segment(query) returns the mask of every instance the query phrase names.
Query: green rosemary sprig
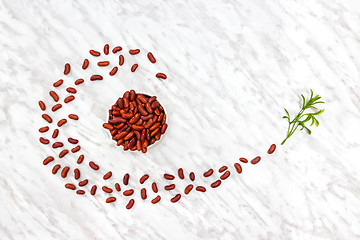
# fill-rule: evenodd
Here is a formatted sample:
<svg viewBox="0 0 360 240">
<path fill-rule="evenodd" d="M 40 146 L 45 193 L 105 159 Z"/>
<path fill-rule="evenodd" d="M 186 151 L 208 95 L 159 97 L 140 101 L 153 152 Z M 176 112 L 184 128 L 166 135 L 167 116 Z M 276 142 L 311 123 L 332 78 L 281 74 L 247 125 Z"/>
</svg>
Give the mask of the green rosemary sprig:
<svg viewBox="0 0 360 240">
<path fill-rule="evenodd" d="M 325 103 L 323 101 L 319 101 L 321 97 L 319 95 L 313 96 L 313 92 L 310 88 L 311 94 L 310 98 L 307 102 L 304 97 L 301 93 L 301 96 L 303 100 L 302 104 L 302 108 L 293 120 L 290 120 L 290 115 L 288 111 L 284 108 L 286 114 L 283 118 L 288 120 L 288 124 L 289 124 L 286 138 L 284 140 L 281 144 L 282 145 L 285 143 L 288 138 L 290 138 L 300 125 L 302 131 L 304 128 L 310 136 L 311 131 L 306 125 L 305 127 L 305 123 L 311 120 L 311 122 L 310 126 L 311 126 L 315 123 L 316 127 L 317 126 L 319 125 L 319 121 L 317 120 L 315 116 L 320 114 L 324 112 L 324 109 L 318 111 L 313 113 L 303 113 L 308 109 L 314 109 L 318 110 L 318 108 L 314 106 L 317 104 Z"/>
</svg>

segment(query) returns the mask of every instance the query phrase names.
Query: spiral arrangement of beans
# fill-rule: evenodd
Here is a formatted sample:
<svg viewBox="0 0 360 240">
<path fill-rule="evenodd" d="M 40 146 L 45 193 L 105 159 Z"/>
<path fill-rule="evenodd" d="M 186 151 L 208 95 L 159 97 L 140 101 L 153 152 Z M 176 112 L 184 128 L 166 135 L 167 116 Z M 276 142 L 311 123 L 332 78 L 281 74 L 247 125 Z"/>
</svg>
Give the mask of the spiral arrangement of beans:
<svg viewBox="0 0 360 240">
<path fill-rule="evenodd" d="M 64 148 L 64 143 L 56 140 L 63 128 L 75 121 L 79 121 L 79 116 L 75 113 L 69 113 L 56 122 L 52 119 L 51 114 L 60 110 L 64 104 L 72 104 L 76 100 L 76 96 L 78 89 L 86 80 L 82 78 L 78 78 L 73 83 L 67 82 L 61 79 L 53 83 L 54 89 L 49 91 L 52 101 L 46 103 L 40 100 L 38 103 L 40 108 L 43 112 L 44 125 L 38 131 L 42 135 L 39 139 L 40 143 L 46 145 L 58 151 L 58 156 L 46 156 L 43 161 L 43 165 L 52 166 L 51 170 L 54 175 L 59 174 L 63 178 L 67 180 L 65 187 L 79 195 L 84 195 L 88 194 L 95 196 L 99 187 L 107 196 L 104 202 L 114 204 L 118 198 L 124 197 L 128 199 L 125 209 L 131 209 L 135 203 L 135 188 L 129 188 L 130 181 L 134 181 L 140 185 L 140 197 L 143 202 L 148 199 L 149 191 L 151 191 L 153 196 L 150 201 L 153 205 L 161 202 L 161 191 L 169 191 L 174 193 L 169 202 L 175 203 L 179 201 L 183 196 L 195 191 L 201 193 L 206 192 L 208 188 L 217 188 L 226 180 L 231 176 L 230 166 L 222 166 L 218 169 L 218 173 L 212 169 L 206 169 L 201 176 L 196 177 L 194 172 L 187 172 L 181 168 L 177 169 L 174 174 L 168 173 L 164 173 L 163 178 L 166 184 L 163 189 L 158 187 L 159 183 L 151 180 L 151 176 L 144 174 L 139 180 L 133 180 L 128 172 L 122 178 L 122 182 L 109 183 L 111 179 L 115 179 L 111 171 L 105 171 L 106 173 L 102 175 L 103 183 L 97 183 L 91 179 L 87 179 L 79 169 L 88 167 L 95 171 L 99 171 L 101 167 L 93 161 L 85 158 L 78 140 L 72 136 L 68 136 L 67 140 L 72 147 L 69 150 Z M 110 66 L 110 61 L 96 61 L 96 58 L 102 55 L 101 51 L 93 50 L 89 50 L 91 61 L 87 58 L 78 66 L 85 70 L 88 68 L 89 64 L 95 63 L 98 67 Z M 109 76 L 111 77 L 116 75 L 120 68 L 124 68 L 125 59 L 122 46 L 116 46 L 111 50 L 112 54 L 118 54 L 118 65 L 112 66 Z M 249 161 L 243 157 L 239 158 L 233 165 L 233 169 L 238 175 L 243 172 L 242 165 L 249 162 L 253 165 L 258 164 L 262 158 L 259 155 Z M 76 163 L 67 163 L 62 159 L 69 154 L 78 154 Z M 209 179 L 212 175 L 216 175 L 215 180 L 208 181 L 208 186 L 196 184 L 196 180 L 200 178 Z M 176 181 L 189 181 L 185 188 L 180 191 L 176 189 Z M 104 79 L 103 75 L 94 74 L 87 80 L 94 81 L 100 81 Z M 157 60 L 151 52 L 147 52 L 147 58 L 151 63 L 156 64 Z M 165 133 L 167 126 L 164 121 L 160 121 L 162 126 L 153 136 L 159 133 Z M 153 75 L 160 80 L 168 79 L 165 73 L 159 72 Z M 64 67 L 64 75 L 68 75 L 71 71 L 71 67 L 70 63 L 66 63 Z M 110 47 L 107 43 L 102 50 L 104 55 L 110 55 Z M 133 55 L 141 54 L 140 49 L 130 49 L 128 54 Z M 276 145 L 272 144 L 266 153 L 271 154 L 276 150 Z M 129 70 L 133 72 L 137 71 L 139 64 L 137 63 L 131 66 Z M 141 151 L 146 152 L 143 145 L 132 148 Z M 65 83 L 67 85 L 64 92 L 58 91 Z M 63 103 L 59 102 L 64 95 Z M 110 130 L 111 126 L 103 126 Z M 48 133 L 49 137 L 43 137 Z"/>
</svg>

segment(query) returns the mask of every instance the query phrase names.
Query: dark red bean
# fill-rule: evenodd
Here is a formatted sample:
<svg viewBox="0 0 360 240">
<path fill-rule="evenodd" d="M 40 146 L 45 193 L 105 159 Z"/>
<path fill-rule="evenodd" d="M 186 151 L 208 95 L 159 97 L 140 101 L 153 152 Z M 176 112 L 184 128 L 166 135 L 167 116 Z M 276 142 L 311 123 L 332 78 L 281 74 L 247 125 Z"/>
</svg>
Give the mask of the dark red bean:
<svg viewBox="0 0 360 240">
<path fill-rule="evenodd" d="M 50 129 L 48 128 L 50 127 L 47 126 L 39 128 L 39 132 L 43 133 L 48 131 Z"/>
<path fill-rule="evenodd" d="M 62 150 L 59 155 L 59 158 L 63 158 L 65 156 L 69 153 L 69 151 L 65 149 L 66 150 Z"/>
<path fill-rule="evenodd" d="M 90 50 L 89 53 L 93 56 L 97 57 L 101 55 L 100 52 L 94 50 Z"/>
<path fill-rule="evenodd" d="M 80 79 L 82 78 L 78 79 L 75 81 L 75 85 L 79 85 L 83 83 L 84 81 L 84 79 Z"/>
<path fill-rule="evenodd" d="M 147 197 L 147 192 L 145 188 L 142 188 L 141 191 L 141 197 L 144 201 Z"/>
<path fill-rule="evenodd" d="M 204 173 L 203 176 L 206 177 L 210 177 L 213 173 L 214 172 L 213 169 L 210 169 Z"/>
<path fill-rule="evenodd" d="M 108 61 L 100 61 L 100 63 L 99 61 L 97 65 L 101 67 L 106 66 L 107 66 L 111 63 Z"/>
<path fill-rule="evenodd" d="M 83 70 L 87 69 L 87 68 L 89 65 L 89 60 L 88 59 L 84 59 L 82 67 L 82 69 L 85 69 Z"/>
<path fill-rule="evenodd" d="M 43 162 L 43 165 L 46 165 L 53 161 L 54 161 L 54 157 L 50 156 L 49 156 L 45 158 Z"/>
<path fill-rule="evenodd" d="M 126 206 L 126 209 L 131 209 L 133 206 L 135 202 L 134 199 L 131 199 Z"/>
<path fill-rule="evenodd" d="M 53 131 L 52 138 L 57 138 L 58 134 L 59 136 L 59 131 L 60 130 L 56 129 Z"/>
<path fill-rule="evenodd" d="M 184 169 L 180 168 L 178 170 L 178 175 L 180 179 L 184 179 L 184 175 L 183 170 Z"/>
<path fill-rule="evenodd" d="M 84 159 L 84 155 L 80 155 L 77 161 L 77 164 L 81 164 L 82 163 Z"/>
<path fill-rule="evenodd" d="M 71 67 L 69 63 L 66 63 L 64 69 L 64 74 L 66 75 L 70 73 L 70 71 Z"/>
<path fill-rule="evenodd" d="M 77 181 L 80 177 L 80 171 L 77 167 L 75 170 L 74 168 L 74 177 Z"/>
<path fill-rule="evenodd" d="M 67 92 L 75 94 L 77 93 L 77 90 L 75 88 L 69 87 L 66 89 Z"/>
<path fill-rule="evenodd" d="M 66 103 L 68 103 L 74 100 L 75 98 L 75 96 L 71 95 L 67 97 L 64 99 L 65 104 Z"/>
<path fill-rule="evenodd" d="M 150 51 L 147 55 L 148 58 L 151 63 L 155 63 L 156 61 L 156 60 L 152 53 Z"/>
<path fill-rule="evenodd" d="M 42 111 L 46 110 L 46 106 L 44 102 L 43 101 L 39 101 L 38 103 L 41 110 L 44 110 Z"/>
<path fill-rule="evenodd" d="M 218 181 L 213 182 L 211 185 L 212 188 L 215 188 L 221 185 L 221 180 L 216 180 Z"/>
<path fill-rule="evenodd" d="M 166 79 L 167 79 L 167 76 L 163 73 L 157 73 L 156 76 L 157 78 Z"/>
<path fill-rule="evenodd" d="M 59 80 L 54 83 L 53 84 L 54 87 L 58 87 L 62 85 L 64 81 L 61 79 Z"/>
<path fill-rule="evenodd" d="M 49 140 L 42 137 L 40 137 L 39 140 L 41 143 L 46 145 L 50 143 L 50 141 Z"/>
<path fill-rule="evenodd" d="M 262 157 L 258 156 L 256 157 L 252 160 L 251 161 L 252 164 L 256 164 L 262 159 L 260 158 Z"/>
<path fill-rule="evenodd" d="M 78 184 L 81 188 L 82 187 L 88 184 L 89 181 L 86 179 L 84 180 L 79 182 Z"/>
<path fill-rule="evenodd" d="M 80 118 L 75 114 L 69 114 L 68 117 L 73 120 L 77 120 Z"/>
<path fill-rule="evenodd" d="M 192 190 L 194 186 L 191 184 L 190 184 L 185 188 L 184 192 L 185 194 L 189 194 L 191 190 Z"/>
<path fill-rule="evenodd" d="M 75 190 L 76 188 L 77 187 L 73 184 L 68 184 L 70 183 L 66 184 L 65 183 L 65 188 L 72 190 Z"/>
<path fill-rule="evenodd" d="M 58 94 L 56 92 L 52 91 L 50 91 L 49 94 L 53 99 L 55 102 L 58 102 L 59 98 Z"/>
<path fill-rule="evenodd" d="M 54 144 L 53 142 L 52 148 L 56 148 L 63 147 L 64 146 L 62 142 L 55 142 Z"/>
<path fill-rule="evenodd" d="M 110 197 L 106 199 L 106 203 L 111 203 L 116 201 L 116 198 L 114 197 Z"/>
<path fill-rule="evenodd" d="M 76 194 L 80 195 L 84 195 L 85 193 L 85 191 L 83 190 L 78 190 L 77 189 Z"/>
<path fill-rule="evenodd" d="M 171 185 L 167 185 L 163 188 L 168 191 L 171 190 L 175 189 L 176 185 L 175 187 L 175 184 L 169 184 Z"/>
<path fill-rule="evenodd" d="M 118 67 L 116 65 L 109 73 L 110 76 L 114 76 L 117 72 L 118 71 Z"/>
<path fill-rule="evenodd" d="M 61 108 L 63 106 L 61 104 L 57 104 L 52 107 L 52 111 L 54 112 Z"/>
<path fill-rule="evenodd" d="M 115 47 L 114 47 L 112 51 L 114 54 L 122 50 L 122 47 L 121 46 L 117 46 Z"/>
<path fill-rule="evenodd" d="M 128 185 L 130 176 L 128 173 L 126 173 L 123 178 L 123 181 L 124 185 Z"/>
<path fill-rule="evenodd" d="M 105 128 L 111 131 L 112 130 L 114 129 L 114 126 L 108 123 L 104 123 L 103 126 Z"/>
<path fill-rule="evenodd" d="M 107 193 L 111 193 L 114 191 L 112 189 L 105 186 L 104 187 L 103 185 L 102 190 Z"/>
<path fill-rule="evenodd" d="M 234 166 L 236 170 L 239 174 L 242 172 L 242 168 L 240 164 L 239 163 L 235 163 Z"/>
<path fill-rule="evenodd" d="M 175 178 L 176 177 L 170 174 L 164 174 L 164 178 L 168 180 L 174 180 Z"/>
<path fill-rule="evenodd" d="M 161 198 L 158 194 L 158 196 L 154 198 L 151 202 L 153 203 L 151 204 L 155 204 L 158 203 L 161 199 Z"/>
<path fill-rule="evenodd" d="M 66 166 L 67 167 L 64 167 L 61 173 L 61 177 L 64 178 L 66 178 L 69 170 L 70 170 L 70 167 Z"/>
<path fill-rule="evenodd" d="M 78 152 L 81 148 L 79 145 L 71 149 L 71 152 L 74 153 Z"/>
<path fill-rule="evenodd" d="M 78 140 L 77 139 L 69 138 L 68 137 L 68 142 L 72 144 L 77 144 L 78 142 Z"/>
<path fill-rule="evenodd" d="M 135 55 L 139 53 L 140 53 L 140 49 L 131 49 L 133 50 L 129 50 L 129 52 L 131 55 Z"/>
<path fill-rule="evenodd" d="M 52 173 L 55 174 L 56 174 L 61 167 L 62 166 L 58 164 L 54 166 L 52 170 Z"/>
<path fill-rule="evenodd" d="M 223 166 L 219 168 L 219 173 L 221 173 L 228 169 L 228 167 L 227 166 Z"/>
<path fill-rule="evenodd" d="M 67 120 L 66 119 L 62 119 L 58 121 L 57 126 L 60 127 L 67 123 Z"/>
<path fill-rule="evenodd" d="M 124 63 L 124 56 L 123 55 L 119 55 L 119 64 L 121 67 Z"/>
<path fill-rule="evenodd" d="M 112 172 L 110 171 L 104 175 L 103 178 L 105 180 L 109 179 L 112 175 Z"/>
<path fill-rule="evenodd" d="M 134 191 L 133 189 L 128 189 L 130 190 L 125 190 L 123 193 L 124 196 L 129 196 L 133 195 Z"/>
<path fill-rule="evenodd" d="M 90 78 L 91 81 L 102 80 L 103 80 L 103 77 L 100 75 L 92 75 Z"/>
<path fill-rule="evenodd" d="M 268 150 L 268 154 L 272 154 L 275 150 L 276 149 L 276 145 L 274 144 L 272 144 Z"/>
<path fill-rule="evenodd" d="M 223 180 L 227 179 L 230 175 L 230 171 L 226 171 L 223 175 L 220 176 L 220 179 Z"/>
<path fill-rule="evenodd" d="M 197 185 L 196 190 L 202 192 L 206 192 L 206 188 L 202 186 L 198 186 Z"/>
<path fill-rule="evenodd" d="M 171 200 L 172 203 L 174 203 L 180 200 L 181 196 L 181 194 L 178 194 L 174 196 Z"/>
<path fill-rule="evenodd" d="M 133 64 L 131 68 L 131 72 L 135 72 L 138 67 L 138 64 Z"/>
<path fill-rule="evenodd" d="M 96 194 L 97 186 L 95 185 L 93 185 L 91 189 L 91 193 L 90 191 L 91 195 L 95 195 Z"/>
<path fill-rule="evenodd" d="M 161 130 L 161 134 L 164 134 L 168 126 L 169 125 L 165 123 L 162 127 Z"/>
<path fill-rule="evenodd" d="M 150 175 L 147 174 L 143 175 L 140 179 L 140 184 L 142 184 L 150 177 L 148 176 Z"/>
<path fill-rule="evenodd" d="M 115 188 L 119 193 L 121 190 L 121 188 L 119 183 L 117 183 L 115 184 Z"/>
<path fill-rule="evenodd" d="M 154 193 L 157 193 L 158 191 L 157 185 L 154 181 L 152 184 L 152 189 Z"/>
<path fill-rule="evenodd" d="M 195 180 L 195 176 L 194 172 L 191 172 L 189 175 L 190 180 L 193 181 Z"/>
<path fill-rule="evenodd" d="M 249 161 L 245 158 L 240 158 L 239 160 L 244 163 L 247 163 Z"/>
<path fill-rule="evenodd" d="M 105 55 L 108 55 L 109 53 L 109 44 L 105 44 L 105 45 L 103 50 Z"/>
<path fill-rule="evenodd" d="M 99 166 L 93 162 L 91 161 L 90 160 L 89 165 L 93 170 L 99 170 Z"/>
</svg>

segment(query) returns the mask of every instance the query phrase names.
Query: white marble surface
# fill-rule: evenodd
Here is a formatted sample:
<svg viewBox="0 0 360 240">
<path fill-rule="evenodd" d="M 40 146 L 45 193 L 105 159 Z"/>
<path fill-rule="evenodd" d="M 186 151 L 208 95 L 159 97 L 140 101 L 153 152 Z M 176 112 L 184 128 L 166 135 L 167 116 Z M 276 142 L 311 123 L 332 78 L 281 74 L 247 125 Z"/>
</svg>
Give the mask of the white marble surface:
<svg viewBox="0 0 360 240">
<path fill-rule="evenodd" d="M 215 1 L 42 1 L 0 0 L 0 98 L 1 102 L 0 173 L 0 239 L 360 239 L 360 139 L 360 54 L 360 2 L 355 0 L 289 1 Z M 174 172 L 179 167 L 197 172 L 197 185 L 204 182 L 198 175 L 208 168 L 218 168 L 224 164 L 231 165 L 241 156 L 251 158 L 260 154 L 264 158 L 257 166 L 244 166 L 243 174 L 237 175 L 231 167 L 232 176 L 216 190 L 210 189 L 204 194 L 193 192 L 176 204 L 169 203 L 172 194 L 161 191 L 163 199 L 157 206 L 148 201 L 142 202 L 137 194 L 135 207 L 129 211 L 125 209 L 126 200 L 122 197 L 114 204 L 104 204 L 105 195 L 99 191 L 96 197 L 77 195 L 63 187 L 67 181 L 50 173 L 53 164 L 41 165 L 45 156 L 59 153 L 39 144 L 38 128 L 45 125 L 36 102 L 41 99 L 51 104 L 48 93 L 52 83 L 61 77 L 67 83 L 60 89 L 63 99 L 65 88 L 78 77 L 88 78 L 91 71 L 101 72 L 95 65 L 84 74 L 80 67 L 90 48 L 101 50 L 105 43 L 143 50 L 141 55 L 131 58 L 126 55 L 126 64 L 114 78 L 106 77 L 103 82 L 87 83 L 78 88 L 77 100 L 60 110 L 55 119 L 66 113 L 77 111 L 81 119 L 64 127 L 60 139 L 64 139 L 66 134 L 79 139 L 86 159 L 94 160 L 101 165 L 101 171 L 94 173 L 84 163 L 80 168 L 83 174 L 100 186 L 105 183 L 100 179 L 107 169 L 112 169 L 114 176 L 111 181 L 119 180 L 126 171 L 137 177 L 146 172 L 163 187 L 165 183 L 160 177 L 165 171 Z M 170 126 L 161 143 L 146 154 L 125 152 L 115 146 L 101 126 L 106 116 L 106 110 L 125 90 L 132 89 L 156 95 L 168 112 Z M 306 93 L 310 87 L 326 100 L 325 113 L 319 117 L 320 125 L 311 136 L 299 131 L 271 157 L 265 152 L 271 143 L 280 144 L 285 135 L 286 123 L 282 118 L 284 106 L 294 114 L 299 108 L 299 93 Z M 74 68 L 68 77 L 62 76 L 64 62 L 70 62 Z M 154 66 L 146 60 L 145 51 L 152 51 L 158 60 Z M 165 82 L 152 77 L 158 71 L 164 71 L 169 77 Z M 74 153 L 61 161 L 75 167 Z M 141 64 L 136 73 L 129 72 L 130 64 Z M 179 192 L 187 182 L 177 182 Z"/>
</svg>

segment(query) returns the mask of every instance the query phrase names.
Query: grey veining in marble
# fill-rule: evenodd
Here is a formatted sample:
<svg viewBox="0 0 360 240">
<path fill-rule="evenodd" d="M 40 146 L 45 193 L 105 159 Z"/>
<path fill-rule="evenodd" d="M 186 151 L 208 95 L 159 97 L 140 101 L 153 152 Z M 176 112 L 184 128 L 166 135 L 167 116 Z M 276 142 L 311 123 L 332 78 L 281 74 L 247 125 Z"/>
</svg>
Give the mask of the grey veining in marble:
<svg viewBox="0 0 360 240">
<path fill-rule="evenodd" d="M 50 1 L 0 0 L 0 154 L 0 239 L 348 239 L 360 238 L 360 19 L 360 2 L 355 0 L 326 0 L 304 1 L 287 0 L 253 1 L 158 1 L 85 1 Z M 231 167 L 232 175 L 216 190 L 210 189 L 205 193 L 193 192 L 176 204 L 170 203 L 171 193 L 162 191 L 162 201 L 157 205 L 141 200 L 137 194 L 135 207 L 129 211 L 125 209 L 126 200 L 120 197 L 116 204 L 104 204 L 105 194 L 79 196 L 62 187 L 67 181 L 51 173 L 52 164 L 42 166 L 42 159 L 59 151 L 40 145 L 38 128 L 45 125 L 36 101 L 52 102 L 48 92 L 54 81 L 63 78 L 66 82 L 60 89 L 63 98 L 66 89 L 79 75 L 88 80 L 78 90 L 75 102 L 66 106 L 55 115 L 56 122 L 64 112 L 78 112 L 80 120 L 63 127 L 59 140 L 66 142 L 65 136 L 72 136 L 79 139 L 86 158 L 98 162 L 102 167 L 99 172 L 90 171 L 85 165 L 80 167 L 83 175 L 101 185 L 101 175 L 111 168 L 116 182 L 126 172 L 132 172 L 133 181 L 146 171 L 163 188 L 165 182 L 160 178 L 165 171 L 173 172 L 180 167 L 195 172 L 199 179 L 197 184 L 206 184 L 199 175 L 210 167 L 216 169 L 225 164 Z M 159 144 L 146 154 L 125 152 L 115 146 L 101 126 L 106 117 L 106 110 L 124 91 L 129 89 L 156 95 L 168 112 L 169 129 Z M 284 106 L 294 115 L 300 107 L 299 93 L 308 93 L 309 87 L 324 97 L 326 112 L 319 117 L 320 125 L 311 136 L 299 131 L 284 146 L 280 146 L 286 131 L 286 121 L 281 119 Z M 130 48 L 141 48 L 141 54 L 132 58 L 125 52 L 125 63 L 114 78 L 107 75 L 110 68 L 99 69 L 87 51 L 92 48 L 101 50 L 105 43 L 122 46 L 126 51 Z M 241 156 L 251 158 L 258 155 L 264 156 L 257 166 L 244 165 L 242 175 L 237 175 L 231 166 Z M 88 82 L 89 74 L 96 71 L 107 77 L 101 82 Z M 80 67 L 85 56 L 92 60 L 89 71 L 84 72 Z M 65 61 L 73 64 L 71 75 L 61 75 Z M 151 64 L 146 58 L 146 51 L 152 51 L 159 62 Z M 266 152 L 271 143 L 276 143 L 278 148 L 274 155 L 268 156 Z M 169 79 L 162 81 L 153 77 L 157 71 L 165 72 Z M 73 153 L 61 160 L 65 163 L 75 162 Z M 129 72 L 132 63 L 140 63 L 136 73 Z M 111 63 L 116 65 L 117 57 L 110 55 Z M 178 187 L 183 189 L 186 184 L 178 182 Z M 156 196 L 149 192 L 149 198 Z"/>
</svg>

